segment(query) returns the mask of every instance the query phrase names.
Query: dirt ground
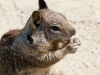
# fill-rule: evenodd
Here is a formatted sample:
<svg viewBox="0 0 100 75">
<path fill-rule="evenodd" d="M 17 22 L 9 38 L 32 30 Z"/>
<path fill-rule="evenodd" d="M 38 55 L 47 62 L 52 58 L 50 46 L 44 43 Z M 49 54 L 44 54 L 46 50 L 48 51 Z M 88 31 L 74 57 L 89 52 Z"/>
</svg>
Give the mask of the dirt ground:
<svg viewBox="0 0 100 75">
<path fill-rule="evenodd" d="M 74 54 L 67 55 L 67 62 L 66 69 L 67 67 L 66 75 L 100 75 L 100 40 L 100 5 L 100 0 L 45 0 L 47 3 L 49 8 L 53 10 L 64 14 L 67 18 L 71 25 L 76 29 L 77 33 L 74 37 L 78 37 L 81 40 L 82 44 L 78 51 Z M 38 0 L 0 0 L 0 37 L 6 32 L 12 29 L 20 28 L 24 27 L 27 20 L 33 11 L 38 9 Z"/>
</svg>

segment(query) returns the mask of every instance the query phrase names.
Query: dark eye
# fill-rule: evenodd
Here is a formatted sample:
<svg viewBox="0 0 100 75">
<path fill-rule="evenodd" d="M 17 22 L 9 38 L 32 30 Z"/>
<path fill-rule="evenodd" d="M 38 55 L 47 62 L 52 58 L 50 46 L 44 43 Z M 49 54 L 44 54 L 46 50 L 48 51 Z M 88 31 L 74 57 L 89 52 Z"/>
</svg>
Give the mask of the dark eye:
<svg viewBox="0 0 100 75">
<path fill-rule="evenodd" d="M 57 26 L 51 26 L 51 29 L 55 31 L 59 31 L 61 29 Z"/>
</svg>

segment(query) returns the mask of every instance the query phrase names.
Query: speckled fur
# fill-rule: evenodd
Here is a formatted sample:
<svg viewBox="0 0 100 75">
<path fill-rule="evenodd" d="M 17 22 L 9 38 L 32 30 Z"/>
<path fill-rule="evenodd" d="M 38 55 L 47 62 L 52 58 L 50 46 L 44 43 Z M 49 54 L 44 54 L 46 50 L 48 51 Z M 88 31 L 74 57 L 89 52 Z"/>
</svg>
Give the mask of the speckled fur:
<svg viewBox="0 0 100 75">
<path fill-rule="evenodd" d="M 65 75 L 63 71 L 59 66 L 60 61 L 62 61 L 66 54 L 75 53 L 76 46 L 78 46 L 80 45 L 80 41 L 77 39 L 73 39 L 78 41 L 71 43 L 70 42 L 71 38 L 76 32 L 74 28 L 70 25 L 65 17 L 61 14 L 56 12 L 49 9 L 44 1 L 45 0 L 39 0 L 39 9 L 38 11 L 34 11 L 27 22 L 25 27 L 23 29 L 19 30 L 20 29 L 12 30 L 11 30 L 3 35 L 0 41 L 0 75 Z M 55 26 L 59 27 L 59 30 L 57 31 L 53 30 L 52 32 L 51 30 L 51 26 Z"/>
</svg>

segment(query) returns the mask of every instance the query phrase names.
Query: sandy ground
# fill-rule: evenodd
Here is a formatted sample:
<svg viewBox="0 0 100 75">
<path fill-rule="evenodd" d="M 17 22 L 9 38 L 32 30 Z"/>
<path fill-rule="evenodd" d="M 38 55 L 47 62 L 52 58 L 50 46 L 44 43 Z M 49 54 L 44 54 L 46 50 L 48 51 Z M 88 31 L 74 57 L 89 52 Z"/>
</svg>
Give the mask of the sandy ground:
<svg viewBox="0 0 100 75">
<path fill-rule="evenodd" d="M 46 0 L 47 3 L 49 8 L 53 10 L 64 14 L 67 18 L 72 26 L 77 30 L 77 34 L 74 36 L 80 38 L 82 44 L 78 51 L 74 54 L 67 55 L 67 62 L 66 69 L 67 67 L 66 75 L 100 75 L 100 40 L 100 0 Z M 0 37 L 6 32 L 9 30 L 17 28 L 21 28 L 24 27 L 27 20 L 33 11 L 38 9 L 38 0 L 0 0 Z"/>
</svg>

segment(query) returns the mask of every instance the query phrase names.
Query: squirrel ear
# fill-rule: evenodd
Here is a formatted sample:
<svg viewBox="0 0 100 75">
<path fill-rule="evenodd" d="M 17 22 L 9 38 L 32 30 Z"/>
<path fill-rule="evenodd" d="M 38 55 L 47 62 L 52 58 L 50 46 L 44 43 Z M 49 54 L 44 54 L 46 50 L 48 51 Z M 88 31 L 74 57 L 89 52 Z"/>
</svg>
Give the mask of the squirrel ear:
<svg viewBox="0 0 100 75">
<path fill-rule="evenodd" d="M 40 19 L 40 13 L 38 11 L 34 11 L 32 14 L 33 23 L 34 23 L 36 27 L 37 28 L 41 25 L 36 22 Z"/>
<path fill-rule="evenodd" d="M 32 14 L 32 16 L 33 22 L 34 22 L 38 20 L 39 20 L 40 16 L 38 11 L 34 11 Z"/>
<path fill-rule="evenodd" d="M 43 0 L 39 0 L 39 10 L 43 9 L 48 8 L 46 2 Z"/>
</svg>

